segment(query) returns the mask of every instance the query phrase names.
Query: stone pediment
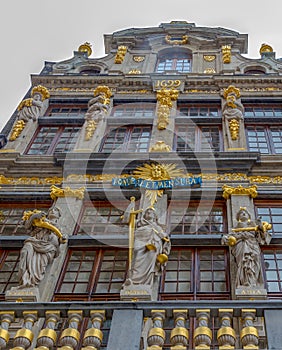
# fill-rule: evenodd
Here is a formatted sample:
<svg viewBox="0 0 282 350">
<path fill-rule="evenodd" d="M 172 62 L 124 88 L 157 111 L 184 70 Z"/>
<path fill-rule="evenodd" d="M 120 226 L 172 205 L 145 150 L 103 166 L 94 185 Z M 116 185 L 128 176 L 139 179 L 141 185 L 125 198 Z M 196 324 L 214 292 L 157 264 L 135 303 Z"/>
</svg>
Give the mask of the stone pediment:
<svg viewBox="0 0 282 350">
<path fill-rule="evenodd" d="M 115 49 L 120 45 L 126 43 L 129 47 L 133 48 L 141 47 L 154 49 L 154 45 L 159 46 L 165 44 L 170 40 L 172 45 L 183 40 L 184 44 L 192 43 L 195 48 L 204 44 L 216 47 L 223 45 L 231 44 L 238 49 L 240 53 L 247 53 L 247 35 L 228 29 L 218 27 L 214 28 L 210 27 L 197 27 L 194 23 L 190 23 L 183 21 L 173 21 L 169 23 L 162 23 L 159 27 L 137 28 L 132 28 L 116 32 L 111 35 L 105 35 L 104 37 L 106 54 Z M 186 35 L 189 39 L 186 43 L 184 39 Z"/>
</svg>

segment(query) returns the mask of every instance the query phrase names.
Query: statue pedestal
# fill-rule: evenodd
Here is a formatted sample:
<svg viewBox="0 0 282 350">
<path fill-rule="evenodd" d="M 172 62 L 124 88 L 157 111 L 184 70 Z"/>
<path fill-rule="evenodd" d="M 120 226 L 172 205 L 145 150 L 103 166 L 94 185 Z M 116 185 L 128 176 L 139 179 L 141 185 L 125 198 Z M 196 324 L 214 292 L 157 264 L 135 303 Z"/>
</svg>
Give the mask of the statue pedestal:
<svg viewBox="0 0 282 350">
<path fill-rule="evenodd" d="M 259 299 L 266 299 L 267 297 L 267 290 L 263 288 L 255 287 L 245 287 L 241 286 L 243 287 L 236 288 L 235 293 L 236 299 L 242 300 Z"/>
<path fill-rule="evenodd" d="M 33 287 L 29 288 L 22 288 L 24 289 L 13 288 L 5 293 L 5 300 L 9 302 L 15 302 L 19 301 L 24 302 L 38 302 L 40 299 L 39 289 L 36 287 Z"/>
<path fill-rule="evenodd" d="M 120 299 L 123 301 L 132 301 L 136 300 L 137 301 L 151 301 L 152 299 L 152 289 L 150 286 L 144 285 L 127 285 L 129 286 L 124 285 L 120 292 Z"/>
</svg>

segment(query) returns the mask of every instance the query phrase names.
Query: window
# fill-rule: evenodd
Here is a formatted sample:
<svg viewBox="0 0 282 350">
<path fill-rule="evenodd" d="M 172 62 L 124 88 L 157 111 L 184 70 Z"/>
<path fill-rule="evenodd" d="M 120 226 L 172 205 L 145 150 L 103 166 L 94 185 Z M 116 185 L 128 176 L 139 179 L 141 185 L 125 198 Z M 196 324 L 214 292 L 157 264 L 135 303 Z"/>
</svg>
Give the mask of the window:
<svg viewBox="0 0 282 350">
<path fill-rule="evenodd" d="M 245 117 L 268 117 L 266 118 L 273 117 L 282 117 L 282 106 L 280 105 L 272 105 L 266 106 L 268 105 L 255 106 L 251 106 L 245 105 Z"/>
<path fill-rule="evenodd" d="M 138 118 L 149 117 L 153 118 L 155 114 L 155 110 L 156 106 L 155 104 L 138 104 L 128 103 L 126 104 L 118 105 L 114 107 L 112 114 L 113 117 L 131 117 Z"/>
<path fill-rule="evenodd" d="M 129 126 L 127 127 L 120 127 L 116 129 L 111 129 L 104 138 L 101 145 L 100 152 L 110 152 L 114 150 L 117 150 L 121 152 L 147 152 L 149 146 L 151 135 L 151 126 Z"/>
<path fill-rule="evenodd" d="M 219 126 L 196 126 L 193 124 L 189 125 L 179 125 L 176 127 L 175 144 L 175 148 L 177 152 L 195 151 L 199 151 L 203 152 L 207 151 L 221 151 L 223 147 L 222 142 L 221 134 L 221 130 Z"/>
<path fill-rule="evenodd" d="M 249 69 L 245 71 L 244 74 L 254 75 L 258 75 L 265 74 L 265 71 L 258 69 Z"/>
<path fill-rule="evenodd" d="M 76 126 L 44 126 L 40 127 L 28 148 L 27 155 L 48 155 L 52 154 L 56 152 L 67 152 L 72 150 L 77 140 L 80 129 L 80 127 Z"/>
<path fill-rule="evenodd" d="M 180 249 L 175 248 L 171 252 L 162 276 L 161 293 L 161 299 L 228 299 L 230 296 L 228 269 L 228 260 L 227 249 L 219 248 L 203 249 L 199 248 L 191 249 L 186 248 Z"/>
<path fill-rule="evenodd" d="M 192 58 L 190 54 L 181 52 L 175 52 L 173 53 L 165 54 L 160 56 L 157 63 L 156 70 L 157 73 L 161 73 L 169 71 L 177 71 L 181 73 L 186 73 L 191 71 Z"/>
<path fill-rule="evenodd" d="M 259 218 L 259 216 L 261 217 L 263 221 L 267 221 L 268 222 L 272 225 L 272 229 L 269 231 L 273 234 L 282 234 L 282 203 L 278 206 L 266 204 L 265 205 L 257 203 L 256 206 L 256 213 Z"/>
<path fill-rule="evenodd" d="M 118 207 L 123 207 L 122 210 L 115 207 L 106 202 L 102 202 L 96 201 L 97 202 L 88 203 L 84 206 L 80 220 L 78 229 L 77 234 L 97 235 L 102 234 L 121 234 L 123 233 L 128 234 L 128 225 L 122 225 L 121 215 L 122 215 L 128 203 L 118 203 Z"/>
<path fill-rule="evenodd" d="M 3 296 L 4 299 L 4 293 L 19 284 L 18 275 L 19 252 L 18 250 L 0 250 L 0 300 Z"/>
<path fill-rule="evenodd" d="M 70 250 L 65 263 L 65 267 L 60 281 L 57 287 L 55 295 L 55 300 L 66 300 L 69 298 L 79 300 L 119 300 L 119 295 L 121 287 L 125 280 L 127 271 L 128 250 L 116 249 L 110 249 L 106 250 L 100 249 L 92 249 L 90 250 Z"/>
<path fill-rule="evenodd" d="M 225 214 L 223 206 L 221 203 L 215 203 L 212 207 L 209 203 L 203 204 L 202 202 L 200 208 L 198 202 L 184 203 L 186 202 L 173 202 L 170 206 L 170 230 L 171 234 L 182 234 L 186 235 L 191 234 L 222 234 L 225 229 Z"/>
<path fill-rule="evenodd" d="M 96 68 L 97 69 L 93 68 L 88 68 L 90 69 L 84 69 L 79 73 L 82 75 L 96 75 L 100 74 L 100 69 Z"/>
<path fill-rule="evenodd" d="M 218 117 L 221 115 L 219 106 L 208 106 L 191 105 L 187 106 L 180 106 L 178 107 L 179 115 L 180 116 L 201 117 Z"/>
<path fill-rule="evenodd" d="M 84 115 L 87 111 L 87 106 L 71 106 L 63 105 L 65 106 L 58 105 L 60 106 L 51 105 L 47 111 L 45 115 L 51 117 L 84 117 Z"/>
<path fill-rule="evenodd" d="M 27 233 L 25 228 L 22 222 L 22 217 L 25 211 L 30 210 L 34 210 L 35 206 L 29 205 L 25 203 L 17 206 L 13 204 L 8 204 L 4 206 L 2 204 L 0 207 L 0 235 L 4 235 L 8 236 L 13 235 L 26 235 Z M 38 205 L 38 201 L 36 204 L 36 209 L 43 210 L 48 210 L 51 204 L 42 204 Z"/>
<path fill-rule="evenodd" d="M 265 272 L 266 285 L 269 296 L 277 297 L 281 298 L 282 294 L 281 295 L 282 289 L 282 250 L 278 248 L 262 248 L 264 262 Z"/>
<path fill-rule="evenodd" d="M 282 126 L 254 126 L 250 125 L 246 127 L 248 146 L 250 151 L 255 151 L 259 152 L 263 154 L 282 154 Z"/>
</svg>

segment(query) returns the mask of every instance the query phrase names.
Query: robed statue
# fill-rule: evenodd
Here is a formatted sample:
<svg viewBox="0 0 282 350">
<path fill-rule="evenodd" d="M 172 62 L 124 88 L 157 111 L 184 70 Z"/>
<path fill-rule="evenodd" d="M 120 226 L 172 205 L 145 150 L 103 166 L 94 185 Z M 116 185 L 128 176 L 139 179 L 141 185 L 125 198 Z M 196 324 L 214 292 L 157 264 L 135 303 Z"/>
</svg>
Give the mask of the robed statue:
<svg viewBox="0 0 282 350">
<path fill-rule="evenodd" d="M 168 260 L 168 256 L 171 249 L 171 244 L 169 236 L 164 230 L 162 226 L 159 224 L 157 215 L 155 210 L 153 207 L 149 207 L 142 213 L 141 217 L 137 222 L 134 232 L 134 238 L 129 240 L 130 244 L 129 245 L 129 268 L 127 278 L 124 284 L 124 287 L 129 287 L 134 289 L 134 286 L 145 286 L 152 289 L 155 279 L 160 273 L 163 267 Z M 130 212 L 133 213 L 138 214 L 133 210 Z"/>
<path fill-rule="evenodd" d="M 25 228 L 30 231 L 30 237 L 26 239 L 20 253 L 19 270 L 19 286 L 14 288 L 19 289 L 37 287 L 44 277 L 47 266 L 52 263 L 55 258 L 59 255 L 60 249 L 60 244 L 66 242 L 66 238 L 60 231 L 57 226 L 57 223 L 60 217 L 60 210 L 56 207 L 52 207 L 48 210 L 47 214 L 39 210 L 29 211 L 25 212 L 23 218 Z"/>
<path fill-rule="evenodd" d="M 235 258 L 237 267 L 236 280 L 236 288 L 244 287 L 259 288 L 263 288 L 263 281 L 261 261 L 261 252 L 260 245 L 269 244 L 271 239 L 271 234 L 267 231 L 271 229 L 271 225 L 259 218 L 255 221 L 251 220 L 251 215 L 245 207 L 241 207 L 236 216 L 237 224 L 230 233 L 222 236 L 222 244 L 227 244 L 231 247 L 231 251 Z"/>
</svg>

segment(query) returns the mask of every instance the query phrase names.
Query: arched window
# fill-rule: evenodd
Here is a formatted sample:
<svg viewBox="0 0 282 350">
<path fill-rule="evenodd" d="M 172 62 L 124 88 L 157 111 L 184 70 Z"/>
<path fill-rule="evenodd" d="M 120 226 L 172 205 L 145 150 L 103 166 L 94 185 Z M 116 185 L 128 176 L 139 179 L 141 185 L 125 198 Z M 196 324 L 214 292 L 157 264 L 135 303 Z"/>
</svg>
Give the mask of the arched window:
<svg viewBox="0 0 282 350">
<path fill-rule="evenodd" d="M 265 74 L 265 70 L 263 68 L 259 67 L 251 67 L 247 68 L 244 72 L 244 74 L 254 75 L 258 75 Z"/>
<path fill-rule="evenodd" d="M 83 69 L 80 73 L 82 75 L 96 75 L 100 74 L 100 69 L 96 68 L 91 68 L 87 69 Z"/>
<path fill-rule="evenodd" d="M 184 51 L 174 51 L 176 52 L 171 52 L 163 54 L 159 56 L 156 68 L 156 73 L 161 73 L 169 71 L 176 71 L 182 73 L 186 73 L 191 72 L 192 62 L 192 55 Z"/>
</svg>

